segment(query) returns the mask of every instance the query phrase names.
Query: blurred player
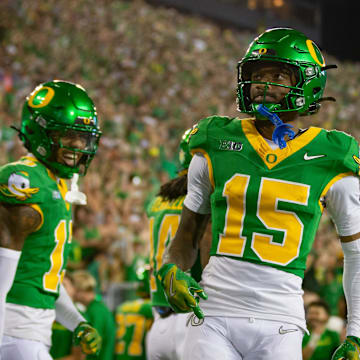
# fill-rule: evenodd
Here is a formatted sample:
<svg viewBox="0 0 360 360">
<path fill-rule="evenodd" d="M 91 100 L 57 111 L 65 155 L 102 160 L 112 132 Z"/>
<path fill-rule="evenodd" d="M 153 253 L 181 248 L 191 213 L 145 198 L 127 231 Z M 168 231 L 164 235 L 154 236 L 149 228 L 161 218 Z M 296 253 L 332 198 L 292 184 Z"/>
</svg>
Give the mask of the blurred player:
<svg viewBox="0 0 360 360">
<path fill-rule="evenodd" d="M 72 226 L 71 203 L 86 203 L 85 195 L 78 191 L 76 182 L 78 174 L 84 175 L 97 150 L 100 134 L 95 106 L 83 88 L 75 84 L 62 81 L 51 81 L 40 85 L 29 95 L 23 107 L 21 128 L 18 134 L 29 154 L 18 161 L 6 165 L 0 168 L 0 197 L 1 225 L 0 274 L 1 300 L 4 301 L 7 292 L 4 334 L 0 351 L 3 360 L 40 359 L 51 359 L 48 352 L 51 341 L 51 327 L 55 317 L 55 306 L 57 320 L 71 331 L 75 331 L 76 340 L 80 342 L 84 351 L 88 353 L 97 353 L 101 342 L 99 335 L 85 320 L 76 309 L 61 283 L 65 270 L 71 239 Z M 71 191 L 68 192 L 65 179 L 73 178 Z M 4 323 L 4 311 L 0 312 L 0 322 Z M 22 250 L 17 267 L 15 263 L 20 253 L 13 250 Z"/>
<path fill-rule="evenodd" d="M 137 290 L 137 296 L 141 297 L 139 299 L 128 301 L 118 306 L 116 310 L 116 324 L 117 328 L 116 335 L 115 360 L 145 360 L 149 359 L 146 352 L 145 340 L 153 320 L 152 308 L 149 291 L 149 265 L 145 263 L 145 265 L 136 269 L 137 279 L 139 286 Z"/>
<path fill-rule="evenodd" d="M 149 218 L 150 228 L 151 267 L 152 273 L 150 282 L 152 303 L 155 311 L 155 321 L 149 333 L 147 340 L 147 351 L 149 360 L 174 360 L 182 358 L 183 346 L 185 335 L 185 330 L 188 314 L 176 314 L 170 306 L 163 291 L 160 281 L 156 278 L 155 274 L 162 265 L 162 258 L 165 250 L 172 240 L 179 225 L 181 212 L 187 189 L 187 172 L 192 157 L 189 151 L 188 145 L 191 128 L 184 133 L 180 146 L 180 151 L 179 156 L 181 167 L 178 177 L 170 181 L 162 186 L 159 193 L 149 205 L 147 212 Z M 198 280 L 200 279 L 201 267 L 198 261 L 193 268 L 192 275 Z M 208 259 L 206 257 L 208 250 L 202 252 L 203 258 L 203 262 L 206 263 Z"/>
<path fill-rule="evenodd" d="M 83 314 L 89 323 L 95 328 L 102 338 L 102 344 L 100 352 L 95 358 L 99 360 L 113 360 L 114 356 L 115 336 L 115 324 L 113 315 L 108 308 L 96 295 L 96 280 L 88 271 L 82 270 L 77 270 L 70 275 L 73 280 L 75 290 L 74 297 L 75 304 L 81 304 L 84 308 Z M 89 354 L 85 359 L 94 359 L 93 355 Z"/>
<path fill-rule="evenodd" d="M 340 344 L 340 337 L 337 332 L 329 329 L 327 327 L 330 315 L 330 309 L 327 303 L 321 300 L 318 300 L 310 303 L 306 308 L 306 319 L 310 334 L 305 334 L 303 340 L 303 360 L 315 360 L 330 359 L 335 350 Z"/>
<path fill-rule="evenodd" d="M 326 81 L 326 72 L 329 68 L 316 44 L 301 33 L 292 29 L 279 28 L 268 30 L 255 39 L 238 65 L 238 105 L 241 112 L 251 114 L 255 118 L 243 119 L 215 116 L 202 120 L 192 132 L 189 146 L 194 154 L 188 173 L 188 193 L 185 200 L 179 228 L 159 273 L 170 303 L 191 310 L 197 295 L 206 298 L 191 281 L 184 287 L 187 275 L 183 271 L 189 269 L 195 261 L 198 247 L 197 242 L 211 211 L 213 237 L 210 260 L 203 273 L 203 287 L 208 297 L 207 301 L 200 300 L 200 305 L 205 314 L 205 319 L 190 327 L 185 346 L 185 359 L 270 360 L 299 360 L 302 356 L 302 338 L 306 327 L 301 287 L 306 258 L 311 248 L 324 206 L 334 219 L 341 240 L 345 258 L 344 271 L 344 286 L 348 308 L 347 339 L 333 357 L 338 360 L 350 351 L 358 351 L 360 332 L 360 281 L 360 235 L 359 146 L 356 140 L 345 133 L 317 128 L 300 129 L 289 124 L 300 115 L 312 115 L 319 110 Z"/>
</svg>

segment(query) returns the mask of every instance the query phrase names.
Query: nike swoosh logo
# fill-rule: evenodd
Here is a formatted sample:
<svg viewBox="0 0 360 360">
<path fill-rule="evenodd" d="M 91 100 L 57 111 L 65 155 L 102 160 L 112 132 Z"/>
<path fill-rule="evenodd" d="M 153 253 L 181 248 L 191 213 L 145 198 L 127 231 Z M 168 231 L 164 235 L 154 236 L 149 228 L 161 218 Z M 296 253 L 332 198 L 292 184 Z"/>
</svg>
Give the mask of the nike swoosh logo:
<svg viewBox="0 0 360 360">
<path fill-rule="evenodd" d="M 315 155 L 311 156 L 307 154 L 309 153 L 305 153 L 304 158 L 304 160 L 311 160 L 323 157 L 327 156 L 323 154 L 319 155 Z"/>
<path fill-rule="evenodd" d="M 298 331 L 300 330 L 296 328 L 295 330 L 295 328 L 291 329 L 284 329 L 282 325 L 279 329 L 279 334 L 285 334 Z"/>
<path fill-rule="evenodd" d="M 172 272 L 170 280 L 170 284 L 169 293 L 170 297 L 173 297 L 176 293 L 176 292 L 173 287 L 174 272 L 173 274 Z"/>
</svg>

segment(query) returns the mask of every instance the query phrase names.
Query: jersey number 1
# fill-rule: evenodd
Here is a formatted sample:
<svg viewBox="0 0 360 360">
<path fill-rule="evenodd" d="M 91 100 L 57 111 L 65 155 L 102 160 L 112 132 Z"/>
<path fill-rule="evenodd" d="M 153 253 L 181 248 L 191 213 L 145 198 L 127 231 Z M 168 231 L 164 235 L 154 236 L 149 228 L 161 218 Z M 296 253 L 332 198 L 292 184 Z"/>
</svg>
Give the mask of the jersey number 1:
<svg viewBox="0 0 360 360">
<path fill-rule="evenodd" d="M 72 232 L 72 221 L 69 222 L 69 228 L 67 229 L 67 224 L 66 220 L 61 220 L 56 227 L 54 233 L 56 245 L 50 256 L 51 266 L 49 270 L 43 277 L 43 285 L 45 290 L 52 292 L 57 292 L 59 282 L 61 282 L 64 275 L 64 271 L 65 270 L 61 271 L 63 266 L 64 260 L 64 252 L 67 236 L 69 244 L 71 242 Z"/>
</svg>

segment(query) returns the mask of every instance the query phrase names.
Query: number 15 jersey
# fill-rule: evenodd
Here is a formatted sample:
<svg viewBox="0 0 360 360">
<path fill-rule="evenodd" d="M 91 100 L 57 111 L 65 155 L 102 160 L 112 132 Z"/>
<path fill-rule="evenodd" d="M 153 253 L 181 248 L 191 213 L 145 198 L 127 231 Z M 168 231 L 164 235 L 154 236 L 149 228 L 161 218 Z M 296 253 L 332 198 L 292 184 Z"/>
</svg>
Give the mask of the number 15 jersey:
<svg viewBox="0 0 360 360">
<path fill-rule="evenodd" d="M 228 307 L 235 313 L 233 306 L 239 305 L 239 314 L 251 316 L 259 313 L 259 309 L 268 314 L 261 318 L 291 320 L 288 316 L 292 309 L 281 308 L 280 302 L 272 308 L 266 305 L 276 292 L 283 294 L 283 301 L 296 299 L 298 310 L 303 313 L 301 295 L 301 279 L 304 273 L 306 258 L 312 246 L 323 209 L 325 195 L 331 186 L 338 180 L 345 177 L 359 174 L 359 146 L 353 138 L 341 132 L 324 130 L 319 128 L 311 128 L 287 143 L 286 149 L 272 149 L 263 137 L 257 132 L 253 120 L 244 120 L 213 116 L 203 120 L 193 131 L 190 141 L 190 147 L 193 153 L 202 153 L 207 161 L 209 176 L 213 191 L 210 197 L 211 206 L 213 238 L 211 252 L 212 257 L 204 273 L 205 290 L 210 298 L 201 305 L 208 314 L 226 315 L 211 301 L 212 287 L 216 296 L 228 297 Z M 188 195 L 184 203 L 190 210 L 197 211 L 191 204 L 191 183 L 188 187 Z M 304 327 L 303 315 L 299 313 L 297 324 Z M 233 297 L 240 299 L 229 306 Z M 189 178 L 192 174 L 190 165 Z"/>
</svg>

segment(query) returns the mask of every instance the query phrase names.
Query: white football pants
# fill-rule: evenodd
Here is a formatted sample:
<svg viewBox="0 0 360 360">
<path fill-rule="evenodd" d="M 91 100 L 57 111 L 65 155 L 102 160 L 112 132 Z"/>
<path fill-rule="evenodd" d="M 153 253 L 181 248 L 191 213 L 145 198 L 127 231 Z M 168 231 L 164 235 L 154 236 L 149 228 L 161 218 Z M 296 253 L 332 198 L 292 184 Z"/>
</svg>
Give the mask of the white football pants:
<svg viewBox="0 0 360 360">
<path fill-rule="evenodd" d="M 172 314 L 165 318 L 161 318 L 155 311 L 155 320 L 147 336 L 146 340 L 147 360 L 181 360 L 182 356 L 185 337 L 186 321 L 190 314 L 187 313 L 183 314 Z"/>
<path fill-rule="evenodd" d="M 46 345 L 41 342 L 32 340 L 22 339 L 14 337 L 4 335 L 2 345 L 0 349 L 1 358 L 5 360 L 53 360 L 49 353 L 49 349 Z"/>
<path fill-rule="evenodd" d="M 302 346 L 303 330 L 292 324 L 275 321 L 250 318 L 222 317 L 205 317 L 205 321 L 200 321 L 194 316 L 187 322 L 187 331 L 184 349 L 184 355 L 181 360 L 272 360 L 302 360 Z"/>
</svg>

